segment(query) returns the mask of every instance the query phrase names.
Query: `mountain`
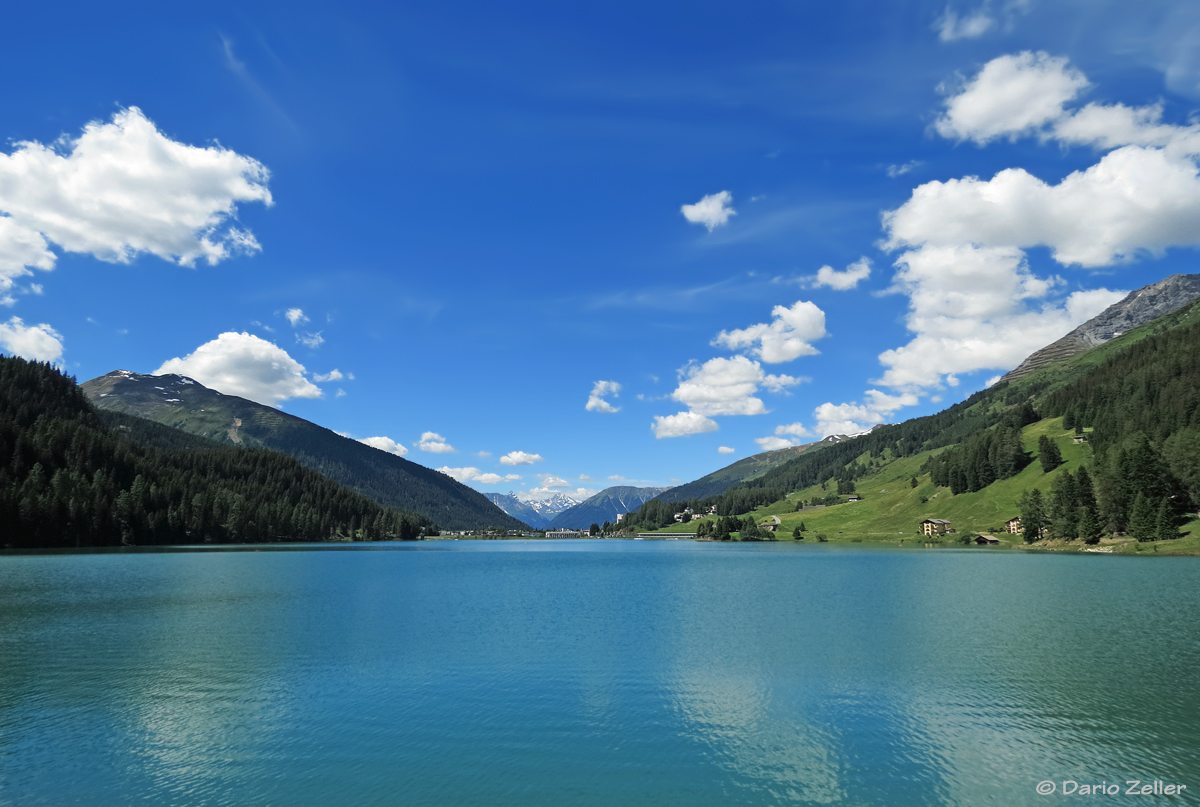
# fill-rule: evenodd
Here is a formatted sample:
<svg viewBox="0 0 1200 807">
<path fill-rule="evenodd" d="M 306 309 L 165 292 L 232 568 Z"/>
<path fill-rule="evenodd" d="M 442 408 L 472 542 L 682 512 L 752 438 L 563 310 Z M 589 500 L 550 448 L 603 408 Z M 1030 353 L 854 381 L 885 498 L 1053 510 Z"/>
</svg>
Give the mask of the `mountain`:
<svg viewBox="0 0 1200 807">
<path fill-rule="evenodd" d="M 1180 309 L 1200 296 L 1200 274 L 1179 274 L 1136 290 L 1055 342 L 1033 353 L 1001 379 L 1011 381 L 1022 378 L 1044 367 L 1076 356 L 1155 319 Z"/>
<path fill-rule="evenodd" d="M 576 505 L 557 514 L 547 525 L 546 529 L 586 529 L 592 524 L 617 523 L 617 516 L 633 511 L 649 500 L 669 490 L 669 488 L 653 487 L 615 486 L 604 490 Z"/>
<path fill-rule="evenodd" d="M 113 412 L 97 412 L 73 380 L 46 364 L 0 356 L 0 546 L 28 548 L 243 543 L 416 538 L 425 518 L 384 506 L 342 486 L 278 452 L 260 449 L 244 450 L 201 438 L 140 418 Z"/>
<path fill-rule="evenodd" d="M 721 538 L 740 533 L 748 515 L 757 523 L 776 516 L 777 536 L 799 535 L 824 540 L 907 542 L 927 519 L 941 519 L 959 532 L 952 540 L 971 539 L 976 532 L 1001 536 L 1001 543 L 1023 543 L 1023 536 L 1004 534 L 1005 524 L 1019 516 L 1030 541 L 1049 540 L 1052 546 L 1076 548 L 1103 543 L 1095 552 L 1200 554 L 1200 400 L 1200 298 L 1085 351 L 1010 381 L 1002 381 L 936 414 L 878 427 L 866 434 L 832 443 L 820 451 L 807 451 L 753 479 L 742 482 L 700 502 L 718 513 L 696 524 L 678 525 L 673 518 L 687 503 L 651 500 L 623 520 L 638 529 L 697 530 Z"/>
<path fill-rule="evenodd" d="M 267 448 L 286 454 L 321 474 L 381 504 L 419 513 L 446 530 L 494 528 L 520 529 L 526 526 L 487 500 L 482 494 L 436 471 L 340 435 L 308 421 L 240 397 L 222 394 L 181 375 L 152 376 L 119 370 L 79 385 L 96 408 L 137 416 L 227 445 Z"/>
<path fill-rule="evenodd" d="M 540 501 L 522 501 L 511 491 L 507 494 L 486 491 L 483 495 L 507 514 L 522 521 L 535 529 L 543 529 L 556 514 L 575 505 L 578 501 L 562 494 L 556 494 L 549 499 Z"/>
<path fill-rule="evenodd" d="M 802 453 L 823 448 L 849 438 L 845 436 L 831 436 L 817 442 L 760 453 L 742 459 L 692 482 L 668 489 L 656 498 L 667 503 L 687 501 L 693 498 L 704 498 L 716 495 L 740 483 L 760 477 L 769 471 L 794 459 Z"/>
</svg>

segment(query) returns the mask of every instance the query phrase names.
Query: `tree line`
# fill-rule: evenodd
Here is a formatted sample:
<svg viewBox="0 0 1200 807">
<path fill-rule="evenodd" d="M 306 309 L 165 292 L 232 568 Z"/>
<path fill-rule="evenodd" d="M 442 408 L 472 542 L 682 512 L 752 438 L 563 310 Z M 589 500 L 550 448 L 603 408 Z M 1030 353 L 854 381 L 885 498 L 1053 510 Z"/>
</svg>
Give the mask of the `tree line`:
<svg viewBox="0 0 1200 807">
<path fill-rule="evenodd" d="M 417 514 L 382 506 L 273 451 L 221 446 L 136 417 L 107 413 L 101 418 L 72 379 L 49 365 L 0 356 L 0 545 L 15 547 L 66 547 L 198 543 L 410 539 L 436 531 L 431 521 Z"/>
</svg>

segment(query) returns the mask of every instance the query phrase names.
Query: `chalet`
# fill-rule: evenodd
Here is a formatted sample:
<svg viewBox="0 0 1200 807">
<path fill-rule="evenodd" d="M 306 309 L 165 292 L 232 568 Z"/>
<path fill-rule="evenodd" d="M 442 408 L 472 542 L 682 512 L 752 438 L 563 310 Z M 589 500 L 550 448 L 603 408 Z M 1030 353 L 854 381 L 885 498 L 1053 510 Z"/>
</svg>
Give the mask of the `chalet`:
<svg viewBox="0 0 1200 807">
<path fill-rule="evenodd" d="M 1006 531 L 1011 534 L 1019 534 L 1021 531 L 1021 519 L 1018 517 L 1006 521 Z"/>
<path fill-rule="evenodd" d="M 851 495 L 847 500 L 847 502 L 857 502 L 862 501 L 862 497 L 858 495 Z"/>
<path fill-rule="evenodd" d="M 995 545 L 1000 543 L 1000 540 L 991 535 L 980 535 L 975 538 L 975 543 L 979 545 Z"/>
<path fill-rule="evenodd" d="M 951 522 L 940 519 L 927 519 L 920 523 L 920 531 L 922 535 L 930 537 L 943 534 L 950 531 Z"/>
<path fill-rule="evenodd" d="M 1077 444 L 1084 443 L 1088 442 L 1086 436 L 1081 434 L 1073 435 L 1073 442 Z"/>
</svg>

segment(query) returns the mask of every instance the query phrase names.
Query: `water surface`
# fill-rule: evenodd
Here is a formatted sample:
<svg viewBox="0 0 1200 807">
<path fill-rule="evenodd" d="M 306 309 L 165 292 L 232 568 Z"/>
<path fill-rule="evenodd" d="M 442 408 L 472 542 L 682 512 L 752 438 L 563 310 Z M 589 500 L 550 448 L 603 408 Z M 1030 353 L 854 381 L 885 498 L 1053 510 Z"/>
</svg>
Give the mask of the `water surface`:
<svg viewBox="0 0 1200 807">
<path fill-rule="evenodd" d="M 773 805 L 777 804 L 970 805 L 1200 803 L 1200 560 L 1051 555 L 984 549 L 926 551 L 815 546 L 593 541 L 441 542 L 290 551 L 123 552 L 0 556 L 0 804 L 307 805 Z M 1115 782 L 1153 778 L 1189 786 L 1184 796 L 1038 796 L 1039 781 Z"/>
</svg>

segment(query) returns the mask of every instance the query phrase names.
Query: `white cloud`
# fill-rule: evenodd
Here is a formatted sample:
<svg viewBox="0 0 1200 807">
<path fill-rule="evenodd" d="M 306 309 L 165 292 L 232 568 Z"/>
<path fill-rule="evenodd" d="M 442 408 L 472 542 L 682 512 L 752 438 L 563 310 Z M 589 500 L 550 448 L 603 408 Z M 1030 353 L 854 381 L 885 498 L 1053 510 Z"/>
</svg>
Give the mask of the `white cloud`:
<svg viewBox="0 0 1200 807">
<path fill-rule="evenodd" d="M 725 446 L 719 446 L 717 450 L 721 454 L 731 454 L 736 452 L 736 448 Z"/>
<path fill-rule="evenodd" d="M 945 113 L 933 124 L 936 131 L 944 137 L 960 140 L 971 140 L 981 145 L 1000 137 L 1016 138 L 1022 135 L 1032 134 L 1063 115 L 1064 107 L 1089 85 L 1086 76 L 1069 66 L 1066 57 L 1054 57 L 1044 52 L 1026 52 L 994 58 L 972 79 L 966 82 L 961 90 L 947 99 Z"/>
<path fill-rule="evenodd" d="M 226 332 L 182 358 L 173 358 L 163 363 L 153 374 L 177 373 L 192 378 L 209 387 L 227 394 L 239 396 L 273 406 L 288 398 L 319 398 L 322 391 L 305 377 L 305 368 L 276 345 L 248 333 Z"/>
<path fill-rule="evenodd" d="M 64 138 L 49 146 L 34 142 L 19 142 L 11 154 L 0 153 L 0 211 L 12 217 L 14 223 L 71 252 L 88 253 L 103 261 L 128 263 L 144 252 L 190 267 L 199 259 L 215 264 L 235 254 L 261 249 L 251 233 L 235 225 L 238 202 L 273 203 L 266 185 L 270 173 L 257 161 L 216 145 L 195 148 L 164 137 L 136 106 L 116 112 L 110 123 L 90 122 L 76 140 Z M 46 268 L 47 254 L 44 249 L 31 265 Z M 0 244 L 0 257 L 12 251 Z"/>
<path fill-rule="evenodd" d="M 573 484 L 560 477 L 550 474 L 545 475 L 540 475 L 542 482 L 542 487 L 547 489 L 556 488 L 568 488 Z"/>
<path fill-rule="evenodd" d="M 924 164 L 923 161 L 914 159 L 902 164 L 893 164 L 886 167 L 886 173 L 889 178 L 896 178 L 909 173 Z"/>
<path fill-rule="evenodd" d="M 1075 292 L 1060 304 L 1044 303 L 1032 308 L 1027 301 L 1045 299 L 1058 285 L 1057 278 L 1043 279 L 1032 275 L 1020 250 L 1012 247 L 938 246 L 905 252 L 897 261 L 896 286 L 909 295 L 910 307 L 906 325 L 916 336 L 907 345 L 881 353 L 880 362 L 887 368 L 879 383 L 909 391 L 953 382 L 953 375 L 987 369 L 1007 369 L 1015 366 L 1026 356 L 1057 339 L 1123 297 L 1127 292 L 1103 289 Z"/>
<path fill-rule="evenodd" d="M 796 443 L 792 440 L 780 437 L 767 436 L 767 437 L 755 438 L 755 441 L 763 451 L 771 451 L 794 446 Z"/>
<path fill-rule="evenodd" d="M 780 425 L 775 428 L 774 432 L 776 436 L 791 435 L 799 437 L 804 437 L 811 436 L 811 432 L 800 423 L 796 423 Z"/>
<path fill-rule="evenodd" d="M 483 458 L 491 457 L 492 456 L 491 452 L 484 450 L 476 452 L 471 452 L 476 456 Z"/>
<path fill-rule="evenodd" d="M 315 333 L 296 333 L 296 340 L 297 342 L 311 349 L 316 349 L 325 341 L 320 332 Z"/>
<path fill-rule="evenodd" d="M 627 478 L 621 475 L 610 475 L 606 478 L 610 481 L 614 481 L 619 482 L 628 481 Z"/>
<path fill-rule="evenodd" d="M 852 434 L 865 431 L 869 426 L 884 422 L 884 416 L 866 406 L 855 404 L 843 404 L 823 403 L 813 411 L 817 422 L 817 430 L 823 437 L 833 434 Z"/>
<path fill-rule="evenodd" d="M 30 268 L 36 268 L 48 271 L 54 269 L 56 257 L 49 249 L 46 241 L 40 233 L 20 225 L 12 217 L 0 216 L 0 292 L 6 305 L 15 302 L 8 292 L 12 289 L 15 279 L 32 274 Z M 0 206 L 4 202 L 0 196 Z"/>
<path fill-rule="evenodd" d="M 505 476 L 490 472 L 484 472 L 477 468 L 468 466 L 459 468 L 443 467 L 436 469 L 440 472 L 464 484 L 474 482 L 486 485 L 491 485 L 506 481 L 512 481 L 522 479 L 519 475 L 512 474 Z"/>
<path fill-rule="evenodd" d="M 294 327 L 308 323 L 310 320 L 300 308 L 290 308 L 285 312 L 285 316 L 289 322 Z"/>
<path fill-rule="evenodd" d="M 694 204 L 683 204 L 680 210 L 689 222 L 703 224 L 709 232 L 719 226 L 725 225 L 731 216 L 736 215 L 736 211 L 731 207 L 732 195 L 728 190 L 704 196 L 700 201 Z"/>
<path fill-rule="evenodd" d="M 756 324 L 744 329 L 720 332 L 710 344 L 734 350 L 746 349 L 749 353 L 768 363 L 777 363 L 790 361 L 805 355 L 813 355 L 819 352 L 810 343 L 826 335 L 824 312 L 812 302 L 800 300 L 790 307 L 778 305 L 772 309 L 772 322 Z"/>
<path fill-rule="evenodd" d="M 6 323 L 0 323 L 0 348 L 11 354 L 33 361 L 58 362 L 63 352 L 62 337 L 49 325 L 45 323 L 30 326 L 26 326 L 21 318 L 13 317 Z"/>
<path fill-rule="evenodd" d="M 337 368 L 326 374 L 314 374 L 312 379 L 316 382 L 325 382 L 341 380 L 345 377 Z"/>
<path fill-rule="evenodd" d="M 975 177 L 927 183 L 914 190 L 911 200 L 884 215 L 888 248 L 975 245 L 983 247 L 1020 247 L 1047 246 L 1057 262 L 1095 268 L 1133 259 L 1142 253 L 1160 254 L 1170 246 L 1200 246 L 1200 180 L 1194 160 L 1158 148 L 1126 146 L 1109 153 L 1088 169 L 1070 174 L 1057 185 L 1050 185 L 1020 169 L 1006 169 L 986 182 Z"/>
<path fill-rule="evenodd" d="M 689 411 L 683 411 L 671 416 L 655 416 L 652 426 L 656 439 L 676 437 L 710 432 L 718 430 L 718 423 L 702 415 Z"/>
<path fill-rule="evenodd" d="M 835 290 L 843 291 L 855 288 L 859 282 L 869 277 L 871 272 L 871 260 L 864 256 L 847 267 L 845 271 L 840 272 L 827 265 L 820 268 L 813 281 L 814 286 L 825 286 Z"/>
<path fill-rule="evenodd" d="M 399 456 L 405 456 L 409 451 L 401 444 L 385 436 L 362 438 L 358 441 L 374 448 Z"/>
<path fill-rule="evenodd" d="M 730 358 L 714 358 L 701 365 L 690 363 L 680 370 L 680 384 L 670 397 L 687 405 L 692 413 L 703 416 L 724 415 L 757 415 L 767 411 L 761 399 L 754 397 L 760 385 L 775 393 L 799 383 L 801 379 L 786 375 L 769 375 L 764 373 L 759 363 L 741 355 Z M 693 425 L 701 425 L 699 421 L 692 420 Z"/>
<path fill-rule="evenodd" d="M 500 463 L 504 465 L 514 466 L 519 465 L 529 465 L 543 461 L 542 455 L 536 454 L 531 454 L 521 451 L 512 451 L 500 458 Z"/>
<path fill-rule="evenodd" d="M 336 393 L 335 398 L 345 397 L 347 394 L 344 389 L 338 388 Z"/>
<path fill-rule="evenodd" d="M 944 42 L 978 38 L 994 26 L 996 22 L 988 12 L 986 4 L 965 15 L 959 16 L 951 7 L 947 6 L 943 14 L 934 24 L 933 29 L 938 32 L 939 39 Z"/>
<path fill-rule="evenodd" d="M 446 442 L 446 438 L 438 434 L 431 431 L 423 432 L 420 440 L 416 445 L 420 450 L 432 453 L 455 453 L 455 449 Z"/>
<path fill-rule="evenodd" d="M 588 475 L 584 474 L 579 474 L 579 481 L 594 481 L 593 478 Z"/>
<path fill-rule="evenodd" d="M 586 411 L 595 411 L 605 413 L 613 413 L 621 410 L 613 405 L 604 398 L 608 396 L 616 397 L 621 389 L 621 385 L 614 381 L 602 381 L 595 382 L 585 407 Z"/>
</svg>

